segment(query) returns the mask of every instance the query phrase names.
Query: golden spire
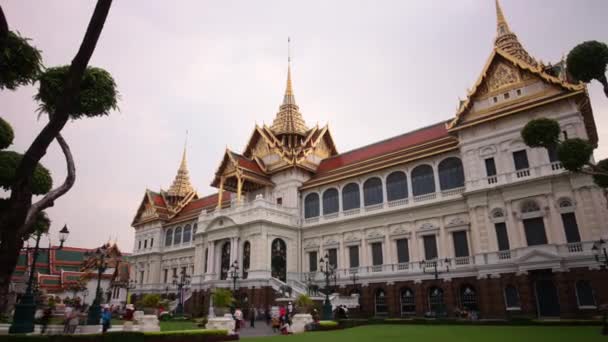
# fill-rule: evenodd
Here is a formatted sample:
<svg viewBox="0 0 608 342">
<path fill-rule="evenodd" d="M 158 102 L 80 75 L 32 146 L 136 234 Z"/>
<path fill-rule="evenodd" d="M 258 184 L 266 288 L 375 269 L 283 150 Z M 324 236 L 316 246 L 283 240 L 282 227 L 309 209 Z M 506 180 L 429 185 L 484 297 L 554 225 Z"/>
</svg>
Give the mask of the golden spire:
<svg viewBox="0 0 608 342">
<path fill-rule="evenodd" d="M 495 41 L 495 48 L 499 49 L 522 61 L 523 61 L 533 66 L 538 66 L 538 62 L 532 57 L 526 51 L 518 40 L 517 36 L 512 32 L 511 32 L 500 5 L 499 0 L 495 0 L 497 20 L 497 35 Z"/>
<path fill-rule="evenodd" d="M 186 156 L 186 142 L 184 146 L 181 162 L 175 178 L 168 192 L 168 196 L 185 197 L 190 193 L 195 191 L 194 190 L 190 182 Z"/>
<path fill-rule="evenodd" d="M 289 51 L 289 46 L 290 40 L 288 37 L 288 62 L 287 79 L 283 102 L 272 124 L 271 129 L 275 135 L 288 134 L 293 134 L 304 135 L 308 130 L 296 103 L 292 85 L 291 72 L 291 55 Z"/>
</svg>

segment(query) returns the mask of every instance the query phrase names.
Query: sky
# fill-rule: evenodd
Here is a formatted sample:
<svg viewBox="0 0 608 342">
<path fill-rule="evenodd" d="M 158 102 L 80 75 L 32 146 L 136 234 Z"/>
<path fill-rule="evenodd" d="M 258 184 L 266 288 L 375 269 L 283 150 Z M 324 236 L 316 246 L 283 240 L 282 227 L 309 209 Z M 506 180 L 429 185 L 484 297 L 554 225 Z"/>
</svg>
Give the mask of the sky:
<svg viewBox="0 0 608 342">
<path fill-rule="evenodd" d="M 63 132 L 76 161 L 77 178 L 74 187 L 47 211 L 52 220 L 50 239 L 56 244 L 58 230 L 66 223 L 71 231 L 67 246 L 94 247 L 114 239 L 123 251 L 132 251 L 134 231 L 130 225 L 146 189 L 167 189 L 175 176 L 188 132 L 187 148 L 190 178 L 201 196 L 215 191 L 209 185 L 226 147 L 241 153 L 256 124 L 271 123 L 283 98 L 287 64 L 287 36 L 291 37 L 293 87 L 299 108 L 309 126 L 328 123 L 339 153 L 453 117 L 460 97 L 465 98 L 490 54 L 496 30 L 495 8 L 493 0 L 327 1 L 171 1 L 117 0 L 113 5 L 90 64 L 108 70 L 116 80 L 120 94 L 119 110 L 106 117 L 70 121 Z M 500 0 L 511 29 L 531 55 L 544 62 L 558 61 L 575 45 L 586 40 L 608 41 L 608 0 Z M 78 49 L 94 7 L 94 1 L 68 0 L 0 0 L 11 29 L 18 31 L 42 51 L 45 66 L 68 65 Z M 37 116 L 36 85 L 0 92 L 0 115 L 12 124 L 16 137 L 11 149 L 23 153 L 47 121 Z M 600 139 L 596 159 L 608 157 L 608 100 L 595 80 L 588 87 Z M 66 172 L 65 159 L 54 142 L 41 162 L 51 170 L 56 186 L 63 182 Z"/>
</svg>

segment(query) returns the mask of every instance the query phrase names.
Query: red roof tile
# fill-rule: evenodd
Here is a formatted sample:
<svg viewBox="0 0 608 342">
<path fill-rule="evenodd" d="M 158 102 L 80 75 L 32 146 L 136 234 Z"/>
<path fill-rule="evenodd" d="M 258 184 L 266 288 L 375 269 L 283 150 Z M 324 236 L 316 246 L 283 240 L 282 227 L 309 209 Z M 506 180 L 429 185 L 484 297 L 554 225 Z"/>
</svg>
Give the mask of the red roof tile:
<svg viewBox="0 0 608 342">
<path fill-rule="evenodd" d="M 261 174 L 265 173 L 260 169 L 258 164 L 254 161 L 243 156 L 239 154 L 232 152 L 233 157 L 235 158 L 240 167 L 242 167 L 254 172 Z"/>
<path fill-rule="evenodd" d="M 448 133 L 446 127 L 446 122 L 439 123 L 397 136 L 353 150 L 325 159 L 322 161 L 317 169 L 317 176 L 335 169 L 380 156 L 439 139 L 447 137 Z"/>
<path fill-rule="evenodd" d="M 192 201 L 187 204 L 172 220 L 178 219 L 189 214 L 201 212 L 205 208 L 212 207 L 217 205 L 218 197 L 218 193 L 200 198 Z M 229 201 L 231 198 L 231 193 L 224 190 L 222 202 Z"/>
<path fill-rule="evenodd" d="M 160 195 L 156 193 L 152 193 L 153 200 L 155 205 L 157 206 L 166 207 L 166 204 L 164 200 L 161 195 Z"/>
</svg>

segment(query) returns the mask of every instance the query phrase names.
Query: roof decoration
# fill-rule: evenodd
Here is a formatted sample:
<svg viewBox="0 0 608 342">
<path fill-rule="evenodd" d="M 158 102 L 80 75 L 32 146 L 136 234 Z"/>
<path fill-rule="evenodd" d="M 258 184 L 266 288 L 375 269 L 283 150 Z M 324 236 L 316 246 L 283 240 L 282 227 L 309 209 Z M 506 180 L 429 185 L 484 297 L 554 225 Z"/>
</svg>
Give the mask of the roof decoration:
<svg viewBox="0 0 608 342">
<path fill-rule="evenodd" d="M 186 148 L 184 145 L 184 148 L 181 162 L 179 167 L 175 178 L 171 186 L 167 192 L 167 195 L 174 197 L 185 197 L 191 193 L 195 191 L 193 187 L 190 182 L 189 175 L 186 158 Z"/>
<path fill-rule="evenodd" d="M 303 118 L 295 101 L 295 98 L 292 87 L 291 74 L 291 68 L 289 63 L 288 65 L 287 82 L 282 104 L 275 118 L 271 127 L 272 132 L 277 136 L 286 135 L 295 135 L 304 136 L 308 130 Z"/>
<path fill-rule="evenodd" d="M 527 63 L 532 66 L 538 66 L 539 63 L 532 57 L 526 51 L 518 40 L 517 36 L 510 30 L 500 5 L 499 0 L 495 0 L 497 19 L 497 35 L 495 41 L 495 47 L 502 50 L 511 55 Z"/>
</svg>

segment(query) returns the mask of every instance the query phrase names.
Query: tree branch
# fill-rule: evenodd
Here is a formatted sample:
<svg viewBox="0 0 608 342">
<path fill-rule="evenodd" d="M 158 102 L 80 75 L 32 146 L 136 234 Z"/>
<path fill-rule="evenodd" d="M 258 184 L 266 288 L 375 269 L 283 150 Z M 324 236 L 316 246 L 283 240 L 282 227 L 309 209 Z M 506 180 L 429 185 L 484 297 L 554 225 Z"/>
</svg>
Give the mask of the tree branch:
<svg viewBox="0 0 608 342">
<path fill-rule="evenodd" d="M 7 35 L 8 35 L 9 29 L 7 21 L 1 6 L 0 7 L 0 38 L 2 38 Z"/>
<path fill-rule="evenodd" d="M 49 116 L 49 121 L 36 138 L 25 153 L 19 166 L 16 173 L 18 175 L 11 192 L 11 201 L 23 203 L 31 199 L 31 179 L 34 171 L 40 160 L 46 153 L 47 149 L 50 144 L 59 134 L 67 122 L 70 109 L 70 104 L 75 97 L 79 94 L 81 81 L 85 70 L 93 53 L 101 33 L 111 5 L 113 0 L 98 0 L 80 47 L 70 66 L 67 77 L 65 81 L 64 90 L 58 101 L 57 108 L 54 114 Z"/>
<path fill-rule="evenodd" d="M 53 205 L 54 201 L 69 191 L 75 183 L 76 175 L 75 165 L 71 151 L 68 145 L 60 133 L 56 139 L 61 148 L 66 160 L 67 166 L 67 175 L 63 184 L 57 188 L 50 191 L 39 201 L 33 204 L 28 211 L 24 225 L 20 229 L 19 234 L 28 234 L 35 221 L 37 214 L 41 211 Z"/>
</svg>

